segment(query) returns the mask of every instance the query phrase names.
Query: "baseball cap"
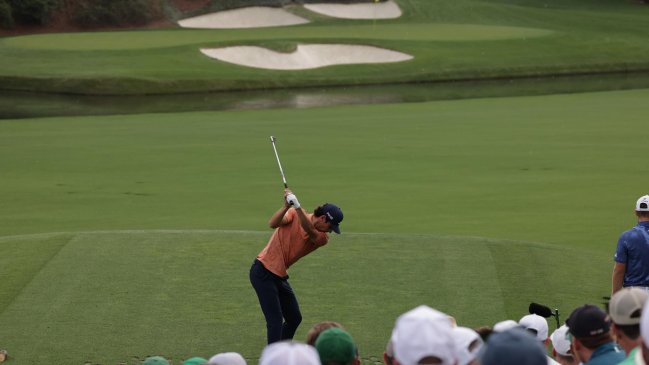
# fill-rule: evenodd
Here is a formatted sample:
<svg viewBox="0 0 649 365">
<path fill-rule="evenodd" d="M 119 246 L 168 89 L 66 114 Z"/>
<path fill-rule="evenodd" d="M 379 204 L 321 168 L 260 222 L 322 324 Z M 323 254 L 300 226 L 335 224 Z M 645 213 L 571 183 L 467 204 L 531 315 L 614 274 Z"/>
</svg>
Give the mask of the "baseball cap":
<svg viewBox="0 0 649 365">
<path fill-rule="evenodd" d="M 282 341 L 273 343 L 265 347 L 259 360 L 259 365 L 321 365 L 319 356 L 315 348 L 311 346 L 297 342 L 291 341 Z"/>
<path fill-rule="evenodd" d="M 637 200 L 636 205 L 636 211 L 649 211 L 649 195 L 644 195 Z"/>
<path fill-rule="evenodd" d="M 548 325 L 546 319 L 536 314 L 530 314 L 525 316 L 520 319 L 519 324 L 529 331 L 532 332 L 539 341 L 545 341 L 548 337 Z"/>
<path fill-rule="evenodd" d="M 567 337 L 568 328 L 565 324 L 560 327 L 554 331 L 550 337 L 554 350 L 559 354 L 565 356 L 571 356 L 571 343 Z"/>
<path fill-rule="evenodd" d="M 569 333 L 578 338 L 583 338 L 594 337 L 606 333 L 610 330 L 610 324 L 604 311 L 593 305 L 586 304 L 575 309 L 566 321 Z"/>
<path fill-rule="evenodd" d="M 645 345 L 645 346 L 649 347 L 649 301 L 646 301 L 643 307 L 643 310 L 641 316 L 640 328 L 641 336 Z"/>
<path fill-rule="evenodd" d="M 340 230 L 339 225 L 343 219 L 343 215 L 342 211 L 339 207 L 334 204 L 329 203 L 325 203 L 325 204 L 321 206 L 322 212 L 325 216 L 327 221 L 331 224 L 331 228 L 335 233 L 340 234 Z"/>
<path fill-rule="evenodd" d="M 339 328 L 331 328 L 322 332 L 318 337 L 315 343 L 315 348 L 317 349 L 322 365 L 334 362 L 342 364 L 348 364 L 352 362 L 356 356 L 356 346 L 350 334 Z"/>
<path fill-rule="evenodd" d="M 398 317 L 393 334 L 394 351 L 395 357 L 401 365 L 417 365 L 424 357 L 435 357 L 440 359 L 443 365 L 452 365 L 455 361 L 455 345 L 452 336 L 452 328 L 449 316 L 443 313 L 424 305 L 422 305 L 405 313 Z"/>
<path fill-rule="evenodd" d="M 639 325 L 643 306 L 649 297 L 649 293 L 645 290 L 637 288 L 623 288 L 614 294 L 611 298 L 609 304 L 609 315 L 612 321 L 613 322 L 619 325 Z"/>
<path fill-rule="evenodd" d="M 483 341 L 477 332 L 472 329 L 465 327 L 456 327 L 452 329 L 452 335 L 457 353 L 456 352 L 456 357 L 459 362 L 459 365 L 466 365 L 474 360 L 483 343 Z M 476 341 L 477 345 L 470 349 L 470 346 Z"/>
<path fill-rule="evenodd" d="M 142 364 L 143 365 L 169 365 L 169 363 L 164 357 L 158 356 L 150 356 L 152 357 L 147 357 Z"/>
<path fill-rule="evenodd" d="M 481 365 L 547 365 L 548 362 L 545 351 L 539 341 L 534 336 L 524 329 L 516 328 L 492 334 L 482 348 L 478 355 Z"/>
<path fill-rule="evenodd" d="M 220 353 L 213 356 L 208 360 L 208 365 L 247 365 L 246 361 L 243 356 L 238 353 L 234 352 L 223 352 L 225 353 Z"/>
<path fill-rule="evenodd" d="M 200 357 L 194 357 L 187 359 L 181 364 L 186 365 L 200 365 L 207 364 L 208 362 L 208 360 L 204 358 Z"/>
<path fill-rule="evenodd" d="M 493 331 L 496 332 L 503 332 L 510 329 L 520 327 L 519 323 L 513 320 L 504 320 L 497 323 L 493 326 Z"/>
</svg>

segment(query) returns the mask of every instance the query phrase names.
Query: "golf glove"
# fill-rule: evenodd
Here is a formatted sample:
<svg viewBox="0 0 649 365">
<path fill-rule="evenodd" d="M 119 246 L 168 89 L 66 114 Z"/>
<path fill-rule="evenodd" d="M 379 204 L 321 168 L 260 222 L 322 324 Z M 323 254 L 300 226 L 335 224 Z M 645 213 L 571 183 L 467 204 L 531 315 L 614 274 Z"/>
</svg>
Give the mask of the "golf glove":
<svg viewBox="0 0 649 365">
<path fill-rule="evenodd" d="M 300 208 L 300 204 L 297 198 L 294 194 L 291 193 L 286 196 L 286 200 L 288 204 L 293 206 L 295 209 Z"/>
</svg>

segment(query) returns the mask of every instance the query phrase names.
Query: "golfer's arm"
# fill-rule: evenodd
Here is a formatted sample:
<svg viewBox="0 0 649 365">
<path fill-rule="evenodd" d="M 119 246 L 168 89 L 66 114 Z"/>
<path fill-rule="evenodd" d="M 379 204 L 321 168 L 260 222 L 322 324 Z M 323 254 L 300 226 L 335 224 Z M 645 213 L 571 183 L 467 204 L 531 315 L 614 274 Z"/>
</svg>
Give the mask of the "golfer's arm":
<svg viewBox="0 0 649 365">
<path fill-rule="evenodd" d="M 623 285 L 624 276 L 626 269 L 626 265 L 621 263 L 616 262 L 613 270 L 612 281 L 612 290 L 611 294 L 613 294 L 622 289 Z"/>
<path fill-rule="evenodd" d="M 303 229 L 305 230 L 309 237 L 311 241 L 315 241 L 318 237 L 318 232 L 313 225 L 302 209 L 303 208 L 295 208 L 296 212 L 299 218 L 300 223 Z"/>
<path fill-rule="evenodd" d="M 286 213 L 290 207 L 284 206 L 275 212 L 271 217 L 268 223 L 269 227 L 272 229 L 278 228 L 280 226 L 284 223 L 284 217 Z"/>
</svg>

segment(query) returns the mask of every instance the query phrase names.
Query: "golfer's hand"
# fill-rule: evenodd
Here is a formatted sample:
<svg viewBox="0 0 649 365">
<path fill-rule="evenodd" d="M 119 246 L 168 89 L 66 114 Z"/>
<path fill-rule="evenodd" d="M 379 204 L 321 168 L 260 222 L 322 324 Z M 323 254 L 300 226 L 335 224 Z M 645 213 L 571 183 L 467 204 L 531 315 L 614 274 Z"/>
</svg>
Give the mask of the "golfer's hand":
<svg viewBox="0 0 649 365">
<path fill-rule="evenodd" d="M 291 193 L 286 196 L 286 202 L 294 208 L 296 209 L 300 208 L 300 204 L 296 196 L 292 193 Z"/>
</svg>

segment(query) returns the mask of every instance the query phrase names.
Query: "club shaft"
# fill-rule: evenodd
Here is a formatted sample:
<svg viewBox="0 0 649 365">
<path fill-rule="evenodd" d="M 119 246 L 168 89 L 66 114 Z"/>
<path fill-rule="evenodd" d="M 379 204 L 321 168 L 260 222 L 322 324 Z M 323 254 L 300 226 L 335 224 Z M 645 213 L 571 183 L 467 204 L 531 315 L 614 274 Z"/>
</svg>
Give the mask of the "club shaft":
<svg viewBox="0 0 649 365">
<path fill-rule="evenodd" d="M 271 136 L 270 138 L 279 168 L 284 185 L 285 188 L 288 188 L 287 182 L 285 176 L 280 160 L 275 143 L 276 140 L 275 137 Z"/>
</svg>

